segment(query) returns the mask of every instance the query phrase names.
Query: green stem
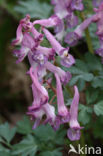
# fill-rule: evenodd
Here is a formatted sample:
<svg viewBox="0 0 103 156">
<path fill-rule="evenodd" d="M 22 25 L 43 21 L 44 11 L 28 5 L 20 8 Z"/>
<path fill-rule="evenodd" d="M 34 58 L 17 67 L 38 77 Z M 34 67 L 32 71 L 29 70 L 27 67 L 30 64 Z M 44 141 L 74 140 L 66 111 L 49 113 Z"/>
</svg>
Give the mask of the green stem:
<svg viewBox="0 0 103 156">
<path fill-rule="evenodd" d="M 68 85 L 67 83 L 66 88 L 67 90 L 70 95 L 71 98 L 73 98 L 73 93 L 71 89 Z"/>
<path fill-rule="evenodd" d="M 88 47 L 89 52 L 93 54 L 94 52 L 91 39 L 90 35 L 89 30 L 90 29 L 86 28 L 85 32 L 87 45 Z"/>
<path fill-rule="evenodd" d="M 3 140 L 1 142 L 7 146 L 8 146 L 8 148 L 12 149 L 12 148 L 11 144 Z"/>
<path fill-rule="evenodd" d="M 94 52 L 91 38 L 90 33 L 88 28 L 86 28 L 85 31 L 86 40 L 89 52 L 93 54 Z M 80 14 L 81 20 L 84 21 L 85 20 L 85 16 L 83 12 L 81 13 Z"/>
</svg>

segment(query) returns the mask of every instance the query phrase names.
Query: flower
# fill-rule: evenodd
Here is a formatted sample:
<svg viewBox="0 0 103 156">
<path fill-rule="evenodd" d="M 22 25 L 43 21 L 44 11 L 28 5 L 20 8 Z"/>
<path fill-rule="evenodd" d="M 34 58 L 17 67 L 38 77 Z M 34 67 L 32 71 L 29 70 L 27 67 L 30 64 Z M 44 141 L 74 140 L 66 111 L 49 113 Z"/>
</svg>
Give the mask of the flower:
<svg viewBox="0 0 103 156">
<path fill-rule="evenodd" d="M 49 27 L 53 27 L 61 23 L 61 21 L 59 17 L 55 15 L 53 15 L 47 19 L 35 20 L 33 23 L 33 25 L 38 24 L 42 25 L 40 26 Z"/>
<path fill-rule="evenodd" d="M 77 86 L 74 86 L 75 94 L 70 107 L 70 119 L 69 124 L 70 122 L 70 127 L 67 132 L 67 135 L 70 140 L 74 141 L 75 140 L 79 140 L 80 138 L 80 129 L 82 129 L 82 127 L 80 127 L 80 126 L 77 119 L 78 117 L 78 110 L 79 98 L 79 94 Z"/>
<path fill-rule="evenodd" d="M 72 66 L 75 62 L 75 60 L 72 55 L 68 54 L 68 52 L 69 48 L 65 48 L 60 45 L 60 44 L 55 38 L 47 29 L 43 28 L 43 31 L 45 35 L 49 41 L 52 47 L 61 58 L 61 62 L 64 66 L 68 67 Z"/>
<path fill-rule="evenodd" d="M 77 10 L 82 11 L 84 8 L 82 2 L 82 0 L 72 0 L 71 5 L 71 9 L 73 10 Z"/>
<path fill-rule="evenodd" d="M 45 68 L 50 71 L 54 73 L 55 75 L 55 73 L 58 74 L 59 77 L 61 81 L 64 85 L 68 83 L 70 81 L 71 77 L 71 75 L 69 71 L 67 72 L 66 72 L 59 67 L 56 66 L 47 61 L 45 65 Z"/>
<path fill-rule="evenodd" d="M 58 113 L 58 119 L 59 119 L 61 124 L 64 123 L 69 122 L 70 118 L 70 115 L 68 110 L 64 103 L 64 99 L 62 89 L 61 82 L 59 77 L 57 73 L 55 73 L 56 80 L 56 84 L 57 98 Z"/>
<path fill-rule="evenodd" d="M 84 31 L 93 21 L 95 16 L 91 16 L 91 17 L 85 20 L 78 26 L 77 27 L 74 31 L 75 32 L 70 32 L 66 35 L 65 40 L 66 44 L 67 43 L 71 46 L 72 46 L 76 45 L 78 40 L 81 39 Z"/>
<path fill-rule="evenodd" d="M 36 120 L 35 121 L 33 126 L 33 129 L 37 128 L 39 125 L 41 121 L 43 125 L 44 124 L 47 124 L 48 123 L 53 127 L 54 127 L 55 119 L 56 119 L 55 110 L 54 106 L 53 106 L 48 103 L 46 103 L 46 104 L 42 106 L 39 110 L 36 110 L 30 111 L 30 109 L 28 113 L 27 111 L 27 115 L 30 115 L 31 116 L 31 120 L 34 120 L 32 121 Z M 44 115 L 46 115 L 46 120 L 45 118 L 43 122 L 43 119 Z"/>
<path fill-rule="evenodd" d="M 93 0 L 93 6 L 95 7 L 99 7 L 103 1 L 103 0 Z"/>
<path fill-rule="evenodd" d="M 31 106 L 28 108 L 30 111 L 39 109 L 42 105 L 46 104 L 48 100 L 49 99 L 47 90 L 43 87 L 45 86 L 42 86 L 38 80 L 37 73 L 37 67 L 34 71 L 31 66 L 29 73 L 32 80 L 33 82 L 32 87 L 34 102 L 33 100 L 32 106 Z"/>
<path fill-rule="evenodd" d="M 23 37 L 22 29 L 22 25 L 20 24 L 17 29 L 16 34 L 16 40 L 14 40 L 12 41 L 12 45 L 17 45 L 21 44 Z"/>
<path fill-rule="evenodd" d="M 83 10 L 84 7 L 83 6 L 82 0 L 51 0 L 52 5 L 54 5 L 54 11 L 55 15 L 59 17 L 60 20 L 61 18 L 61 22 L 58 23 L 55 28 L 56 38 L 60 41 L 62 40 L 65 35 L 65 29 L 66 27 L 71 28 L 72 28 L 78 24 L 78 17 L 74 15 L 73 11 L 76 10 L 81 10 L 79 11 Z"/>
<path fill-rule="evenodd" d="M 63 95 L 62 84 L 65 85 L 69 82 L 71 78 L 71 74 L 69 71 L 65 72 L 64 70 L 59 67 L 55 65 L 55 56 L 56 54 L 60 56 L 61 60 L 61 64 L 67 68 L 71 66 L 75 63 L 75 59 L 72 55 L 68 53 L 69 49 L 69 46 L 68 48 L 64 48 L 56 39 L 46 28 L 50 27 L 54 27 L 56 33 L 57 33 L 62 36 L 62 34 L 64 31 L 64 22 L 59 16 L 60 10 L 58 9 L 64 9 L 64 11 L 62 15 L 65 20 L 67 20 L 67 15 L 71 15 L 71 17 L 70 22 L 68 19 L 68 25 L 72 26 L 76 25 L 76 18 L 72 12 L 70 14 L 70 8 L 71 0 L 67 0 L 63 1 L 53 0 L 52 2 L 55 6 L 57 14 L 52 16 L 48 19 L 36 20 L 33 22 L 30 21 L 30 16 L 28 15 L 23 19 L 21 20 L 17 29 L 17 33 L 16 38 L 17 39 L 12 42 L 13 45 L 21 45 L 21 48 L 19 49 L 14 50 L 14 55 L 18 57 L 17 63 L 21 62 L 27 55 L 30 64 L 30 68 L 27 74 L 29 74 L 31 79 L 32 79 L 32 83 L 31 88 L 32 86 L 33 100 L 32 105 L 28 107 L 28 110 L 27 115 L 31 116 L 31 121 L 32 119 L 34 121 L 33 130 L 41 124 L 49 124 L 54 128 L 52 129 L 57 130 L 61 124 L 68 123 L 70 120 L 70 129 L 68 133 L 75 131 L 76 138 L 77 140 L 77 130 L 79 131 L 79 124 L 75 118 L 74 117 L 76 113 L 77 113 L 78 102 L 79 98 L 78 97 L 77 91 L 75 88 L 76 92 L 70 109 L 70 113 L 64 102 L 64 98 Z M 44 88 L 46 87 L 43 86 L 49 84 L 50 84 L 52 89 L 54 89 L 55 94 L 57 94 L 57 116 L 55 112 L 55 107 L 49 103 L 48 87 Z M 56 89 L 52 88 L 51 81 L 52 83 L 52 78 L 49 79 L 48 82 L 44 78 L 44 76 L 46 76 L 48 71 L 52 72 L 54 75 L 56 79 Z M 49 42 L 50 42 L 51 46 L 50 48 L 41 46 L 41 43 L 43 40 L 45 36 Z M 35 25 L 38 24 L 41 26 L 42 33 L 36 30 Z M 73 115 L 73 111 L 74 107 L 76 107 L 74 111 L 74 116 Z M 46 82 L 48 84 L 43 84 Z"/>
<path fill-rule="evenodd" d="M 75 16 L 73 12 L 70 12 L 65 18 L 66 22 L 68 27 L 71 28 L 75 27 L 78 23 L 78 19 L 77 16 Z"/>
</svg>

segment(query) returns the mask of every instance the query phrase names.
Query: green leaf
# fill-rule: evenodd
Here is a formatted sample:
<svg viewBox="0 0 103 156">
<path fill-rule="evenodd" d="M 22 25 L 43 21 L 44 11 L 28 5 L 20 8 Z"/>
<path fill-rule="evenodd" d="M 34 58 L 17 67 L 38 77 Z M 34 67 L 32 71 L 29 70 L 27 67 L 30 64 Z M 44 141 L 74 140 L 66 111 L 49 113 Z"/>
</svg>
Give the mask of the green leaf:
<svg viewBox="0 0 103 156">
<path fill-rule="evenodd" d="M 93 77 L 93 74 L 89 73 L 81 73 L 83 74 L 78 75 L 80 74 L 76 75 L 74 75 L 74 76 L 70 81 L 70 85 L 72 86 L 78 82 L 79 80 L 83 80 L 88 82 L 92 81 Z"/>
<path fill-rule="evenodd" d="M 88 53 L 85 54 L 85 59 L 87 63 L 87 68 L 88 66 L 89 71 L 97 71 L 95 70 L 99 71 L 103 70 L 102 65 L 100 59 L 96 56 L 92 54 Z"/>
<path fill-rule="evenodd" d="M 92 86 L 95 88 L 99 87 L 102 88 L 103 88 L 103 78 L 99 77 L 100 76 L 95 76 L 92 82 Z"/>
<path fill-rule="evenodd" d="M 5 148 L 4 146 L 0 144 L 0 156 L 12 156 L 10 154 L 10 150 Z"/>
<path fill-rule="evenodd" d="M 62 152 L 61 152 L 57 149 L 53 151 L 49 151 L 43 152 L 38 156 L 62 156 Z"/>
<path fill-rule="evenodd" d="M 17 132 L 23 134 L 28 134 L 32 132 L 32 124 L 30 123 L 30 119 L 26 116 L 24 116 L 23 120 L 19 121 L 17 124 Z"/>
<path fill-rule="evenodd" d="M 92 73 L 89 73 L 89 69 L 88 68 L 87 63 L 84 62 L 78 59 L 77 58 L 75 66 L 73 66 L 68 69 L 71 73 L 73 76 L 71 80 L 70 81 L 70 85 L 72 86 L 76 84 L 77 82 L 80 91 L 84 89 L 85 85 L 85 81 L 89 82 L 92 81 L 93 77 L 94 77 Z"/>
<path fill-rule="evenodd" d="M 51 127 L 50 125 L 45 125 L 47 126 L 42 125 L 40 126 L 37 128 L 36 128 L 34 132 L 35 136 L 36 136 L 42 141 L 49 141 L 54 139 L 56 133 L 55 132 Z"/>
<path fill-rule="evenodd" d="M 22 156 L 27 156 L 32 154 L 34 156 L 37 151 L 38 147 L 36 143 L 35 139 L 32 135 L 28 135 L 27 137 L 18 144 L 14 145 L 13 148 L 12 154 L 15 155 L 22 154 Z"/>
<path fill-rule="evenodd" d="M 4 138 L 8 143 L 12 140 L 15 135 L 16 131 L 16 128 L 14 128 L 10 129 L 10 127 L 8 123 L 4 123 L 6 124 L 0 125 L 0 136 Z"/>
<path fill-rule="evenodd" d="M 97 116 L 102 115 L 103 115 L 103 101 L 102 101 L 98 102 L 98 103 L 94 105 L 94 111 Z"/>
<path fill-rule="evenodd" d="M 95 123 L 91 124 L 91 128 L 93 129 L 93 134 L 95 138 L 99 139 L 100 137 L 100 139 L 103 138 L 103 132 L 102 128 L 103 130 L 102 124 L 103 126 L 103 116 L 101 116 L 97 117 L 97 119 L 93 122 Z"/>
<path fill-rule="evenodd" d="M 89 71 L 87 65 L 86 67 L 86 63 L 84 61 L 77 59 L 76 60 L 76 67 L 83 71 L 84 72 L 88 72 Z"/>
<path fill-rule="evenodd" d="M 34 135 L 39 139 L 36 139 L 40 142 L 42 142 L 47 143 L 48 141 L 48 147 L 50 143 L 54 144 L 59 145 L 63 144 L 64 140 L 64 137 L 66 134 L 65 130 L 61 129 L 60 129 L 56 132 L 54 131 L 50 125 L 44 125 L 46 126 L 42 125 L 40 126 L 34 130 L 33 134 L 34 132 Z"/>
<path fill-rule="evenodd" d="M 19 1 L 19 5 L 15 7 L 15 11 L 20 13 L 24 16 L 27 14 L 31 14 L 29 15 L 33 18 L 41 18 L 39 19 L 48 18 L 49 17 L 51 10 L 52 7 L 47 3 L 43 2 L 42 4 L 39 0 L 27 0 L 25 1 Z"/>
<path fill-rule="evenodd" d="M 86 98 L 87 104 L 91 104 L 95 102 L 97 100 L 99 93 L 99 91 L 94 89 L 91 89 L 91 88 L 87 90 L 86 93 Z"/>
<path fill-rule="evenodd" d="M 85 106 L 81 104 L 79 108 L 80 109 L 79 116 L 79 121 L 83 123 L 84 125 L 88 123 L 89 123 L 91 115 L 90 117 L 90 115 L 92 112 L 92 108 L 91 108 L 87 106 Z"/>
<path fill-rule="evenodd" d="M 85 81 L 83 79 L 79 79 L 77 85 L 79 89 L 79 91 L 82 91 L 85 87 Z"/>
</svg>

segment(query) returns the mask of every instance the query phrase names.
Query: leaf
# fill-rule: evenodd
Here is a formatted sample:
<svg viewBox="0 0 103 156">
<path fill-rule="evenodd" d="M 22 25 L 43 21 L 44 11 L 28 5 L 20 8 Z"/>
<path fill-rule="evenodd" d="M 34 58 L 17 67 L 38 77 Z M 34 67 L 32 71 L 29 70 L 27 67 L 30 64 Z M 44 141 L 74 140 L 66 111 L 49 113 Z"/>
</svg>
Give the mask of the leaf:
<svg viewBox="0 0 103 156">
<path fill-rule="evenodd" d="M 53 151 L 49 151 L 43 152 L 38 156 L 62 156 L 62 153 L 57 149 Z"/>
<path fill-rule="evenodd" d="M 92 81 L 93 77 L 93 74 L 89 73 L 81 73 L 83 74 L 78 75 L 80 74 L 76 75 L 74 75 L 74 76 L 70 81 L 70 85 L 72 86 L 78 82 L 79 80 L 83 80 L 88 82 Z"/>
<path fill-rule="evenodd" d="M 14 145 L 13 148 L 12 154 L 15 155 L 22 154 L 23 156 L 27 156 L 33 154 L 31 155 L 35 155 L 35 154 L 37 151 L 38 147 L 36 143 L 35 139 L 32 135 L 28 135 L 27 137 L 18 144 Z"/>
<path fill-rule="evenodd" d="M 52 146 L 56 144 L 56 145 L 60 145 L 63 144 L 64 140 L 64 137 L 66 134 L 65 130 L 61 129 L 60 129 L 56 132 L 54 131 L 50 125 L 44 125 L 46 126 L 42 125 L 40 126 L 33 131 L 35 132 L 33 132 L 35 136 L 36 136 L 38 141 L 41 143 L 42 142 L 47 144 L 48 141 L 48 145 L 46 146 L 49 146 L 49 144 L 52 144 Z"/>
<path fill-rule="evenodd" d="M 92 108 L 91 108 L 87 106 L 85 106 L 81 104 L 79 110 L 80 108 L 79 117 L 79 121 L 83 123 L 84 125 L 88 123 L 89 123 L 90 119 L 90 115 L 92 112 Z"/>
<path fill-rule="evenodd" d="M 79 79 L 77 85 L 79 89 L 79 91 L 82 91 L 85 87 L 85 81 L 83 79 Z"/>
<path fill-rule="evenodd" d="M 78 59 L 77 58 L 75 66 L 73 66 L 68 69 L 71 73 L 72 75 L 73 73 L 73 76 L 71 80 L 70 81 L 70 85 L 72 86 L 76 84 L 77 82 L 79 89 L 79 90 L 83 90 L 85 86 L 85 81 L 89 82 L 92 81 L 93 77 L 94 77 L 92 73 L 89 73 L 89 69 L 88 68 L 87 63 L 84 62 Z"/>
<path fill-rule="evenodd" d="M 85 56 L 85 60 L 86 60 L 89 71 L 97 71 L 95 70 L 99 71 L 103 70 L 102 65 L 100 59 L 96 56 L 92 54 L 88 53 L 86 53 Z"/>
<path fill-rule="evenodd" d="M 10 127 L 8 123 L 4 123 L 6 124 L 0 125 L 0 136 L 4 138 L 8 143 L 12 140 L 15 135 L 16 131 L 16 128 L 14 128 L 10 129 Z"/>
<path fill-rule="evenodd" d="M 94 89 L 92 90 L 93 89 L 88 89 L 86 92 L 86 98 L 87 104 L 91 104 L 95 102 L 97 100 L 99 93 L 99 91 Z"/>
<path fill-rule="evenodd" d="M 55 134 L 55 132 L 50 125 L 45 125 L 47 126 L 42 125 L 40 126 L 34 130 L 34 133 L 36 137 L 37 137 L 42 141 L 49 141 L 54 139 L 55 137 L 56 132 Z"/>
<path fill-rule="evenodd" d="M 32 126 L 28 117 L 26 116 L 24 116 L 23 120 L 19 121 L 17 124 L 17 132 L 23 134 L 28 134 L 32 132 Z"/>
<path fill-rule="evenodd" d="M 98 49 L 100 46 L 99 42 L 98 37 L 95 32 L 97 31 L 97 27 L 96 23 L 92 23 L 92 25 L 91 23 L 89 27 L 90 33 L 90 35 L 92 39 L 93 48 L 96 49 Z"/>
<path fill-rule="evenodd" d="M 0 144 L 0 156 L 12 156 L 10 154 L 10 150 L 6 149 L 3 145 Z"/>
<path fill-rule="evenodd" d="M 102 115 L 103 115 L 103 101 L 102 101 L 98 102 L 98 103 L 94 105 L 94 111 L 97 116 Z"/>
<path fill-rule="evenodd" d="M 93 124 L 92 123 L 91 128 L 93 128 L 93 134 L 95 138 L 99 139 L 100 137 L 100 139 L 103 138 L 103 132 L 102 128 L 103 130 L 102 124 L 103 126 L 103 116 L 101 116 L 97 117 L 97 118 Z"/>
<path fill-rule="evenodd" d="M 19 5 L 15 7 L 15 11 L 20 13 L 24 16 L 27 14 L 31 14 L 29 15 L 33 18 L 41 18 L 39 19 L 48 18 L 49 17 L 51 10 L 52 7 L 47 3 L 44 2 L 42 3 L 41 4 L 39 0 L 27 0 L 25 1 L 19 1 Z"/>
<path fill-rule="evenodd" d="M 77 59 L 76 60 L 76 67 L 83 71 L 84 72 L 88 72 L 89 71 L 87 66 L 85 62 L 81 60 Z"/>
<path fill-rule="evenodd" d="M 100 76 L 95 76 L 92 82 L 92 86 L 95 88 L 99 87 L 102 88 L 103 88 L 103 78 L 99 77 Z"/>
</svg>

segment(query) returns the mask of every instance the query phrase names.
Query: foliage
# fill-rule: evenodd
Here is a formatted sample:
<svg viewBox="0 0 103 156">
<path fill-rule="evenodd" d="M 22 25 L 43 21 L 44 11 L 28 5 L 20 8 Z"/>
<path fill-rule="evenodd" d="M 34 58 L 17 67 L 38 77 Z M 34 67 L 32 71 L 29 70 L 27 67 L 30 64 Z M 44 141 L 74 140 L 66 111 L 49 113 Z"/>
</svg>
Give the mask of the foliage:
<svg viewBox="0 0 103 156">
<path fill-rule="evenodd" d="M 21 13 L 24 17 L 26 14 L 30 14 L 31 18 L 40 18 L 40 19 L 44 18 L 48 18 L 48 17 L 50 14 L 51 10 L 51 6 L 48 4 L 44 2 L 40 3 L 40 1 L 34 0 L 28 0 L 24 1 L 19 1 L 19 2 L 18 6 L 15 7 L 15 11 Z"/>
<path fill-rule="evenodd" d="M 7 123 L 0 125 L 0 154 L 2 154 L 6 156 L 16 155 L 17 156 L 19 155 L 24 156 L 29 156 L 27 155 L 33 156 L 37 154 L 39 151 L 39 156 L 42 156 L 50 154 L 52 156 L 57 156 L 62 155 L 61 152 L 62 146 L 64 143 L 64 137 L 66 134 L 64 129 L 63 131 L 62 127 L 59 131 L 55 132 L 49 125 L 43 126 L 39 126 L 36 130 L 32 130 L 32 125 L 27 117 L 24 117 L 24 119 L 18 122 L 16 127 L 12 128 L 9 127 L 8 123 Z M 22 141 L 18 142 L 19 143 L 12 144 L 13 139 L 15 143 L 15 135 L 21 135 L 23 136 Z M 25 128 L 25 132 L 24 130 Z"/>
</svg>

